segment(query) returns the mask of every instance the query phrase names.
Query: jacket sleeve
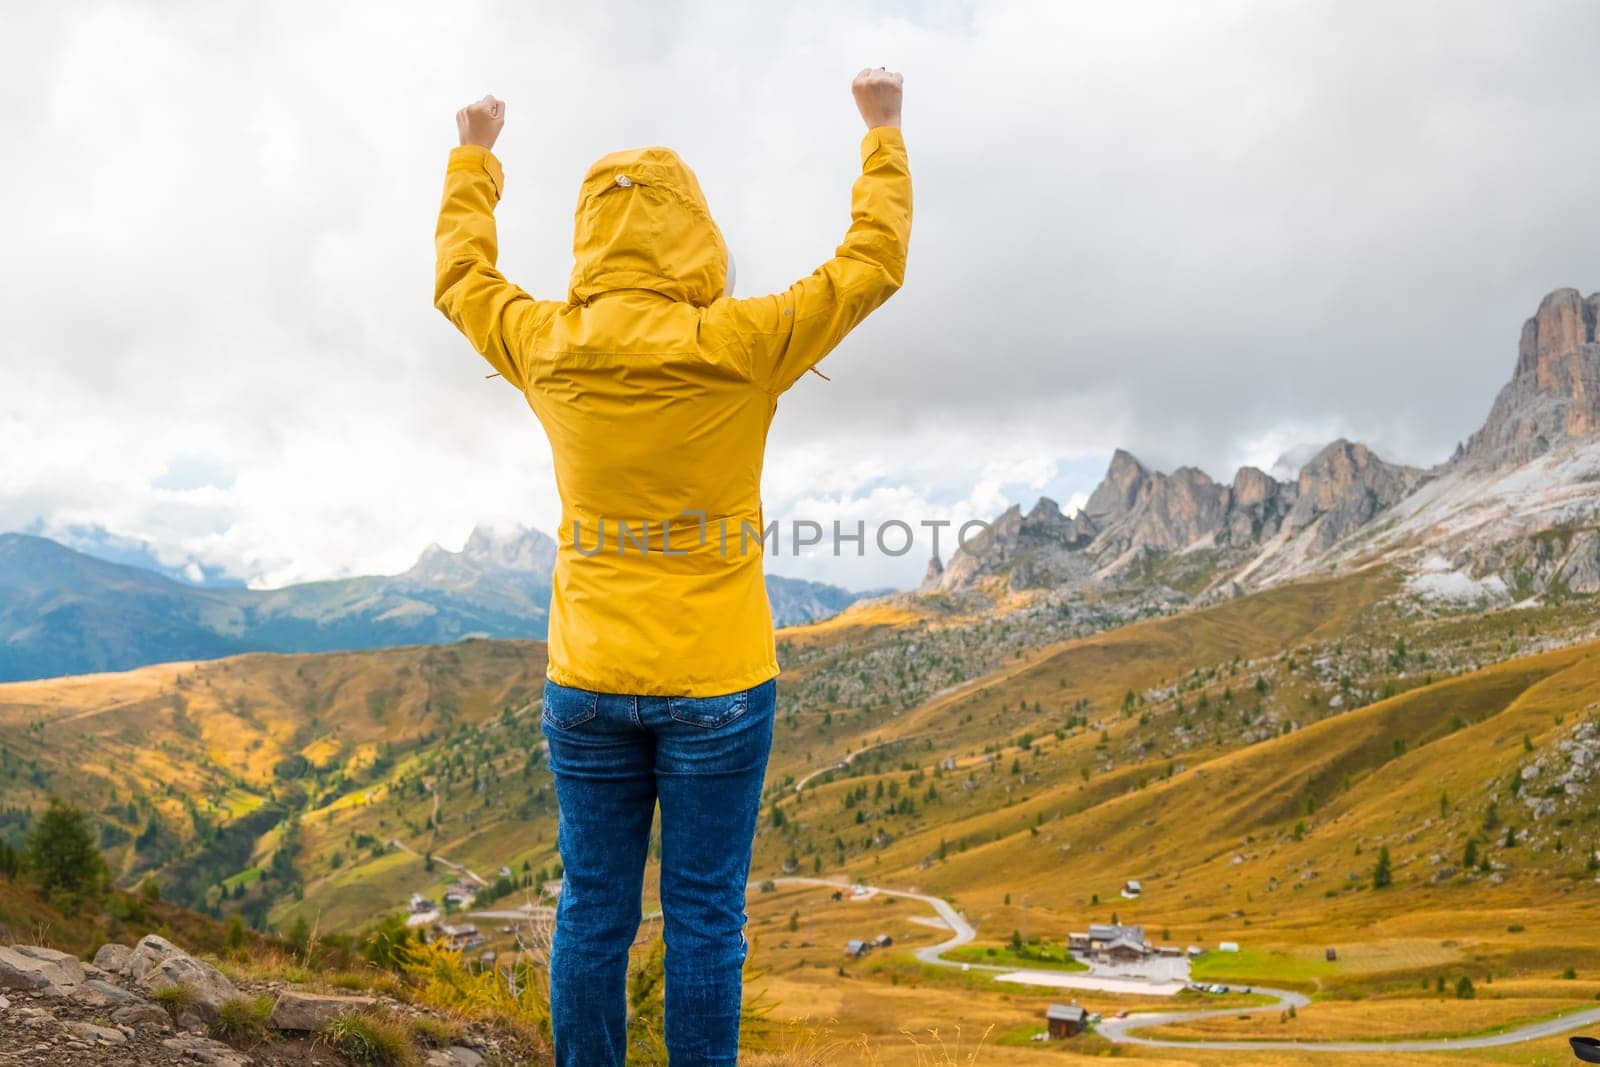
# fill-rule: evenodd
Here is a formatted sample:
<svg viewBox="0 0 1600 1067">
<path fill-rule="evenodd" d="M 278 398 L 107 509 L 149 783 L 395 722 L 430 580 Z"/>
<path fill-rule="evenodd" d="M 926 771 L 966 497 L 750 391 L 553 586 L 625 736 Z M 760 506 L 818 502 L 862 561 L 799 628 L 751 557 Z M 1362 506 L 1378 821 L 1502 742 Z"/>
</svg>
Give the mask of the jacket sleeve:
<svg viewBox="0 0 1600 1067">
<path fill-rule="evenodd" d="M 525 390 L 528 347 L 535 329 L 561 305 L 554 301 L 538 301 L 497 271 L 497 237 L 494 213 L 504 183 L 501 162 L 487 149 L 472 145 L 453 147 L 448 159 L 441 207 L 436 229 L 436 276 L 434 304 L 466 337 L 476 350 L 511 384 Z"/>
<path fill-rule="evenodd" d="M 842 341 L 846 334 L 903 285 L 912 216 L 912 191 L 902 131 L 895 127 L 875 127 L 861 141 L 862 172 L 852 187 L 852 223 L 832 259 L 782 293 L 719 303 L 748 355 L 755 382 L 774 395 L 784 392 Z"/>
</svg>

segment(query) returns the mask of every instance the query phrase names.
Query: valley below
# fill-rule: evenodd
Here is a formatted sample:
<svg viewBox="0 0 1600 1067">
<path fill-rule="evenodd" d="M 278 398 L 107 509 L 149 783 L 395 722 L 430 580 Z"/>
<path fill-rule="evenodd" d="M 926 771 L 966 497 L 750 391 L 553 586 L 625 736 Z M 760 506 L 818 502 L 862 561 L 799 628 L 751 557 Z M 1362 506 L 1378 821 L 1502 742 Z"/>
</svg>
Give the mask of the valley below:
<svg viewBox="0 0 1600 1067">
<path fill-rule="evenodd" d="M 1048 595 L 969 615 L 946 603 L 868 601 L 831 620 L 782 631 L 779 720 L 752 869 L 750 995 L 767 1016 L 766 1045 L 865 1043 L 833 1062 L 913 1063 L 942 1044 L 982 1045 L 981 1063 L 1115 1052 L 1156 1062 L 1360 1062 L 1364 1053 L 1204 1046 L 1201 1042 L 1427 1041 L 1488 1035 L 1600 1006 L 1600 858 L 1600 626 L 1589 597 L 1464 612 L 1420 604 L 1384 567 L 1274 587 L 1205 607 L 1158 613 L 1109 598 L 1060 607 Z M 357 932 L 387 913 L 412 914 L 461 930 L 467 951 L 537 952 L 559 881 L 554 798 L 538 718 L 545 655 L 541 643 L 474 640 L 452 645 L 310 655 L 253 655 L 0 686 L 0 771 L 7 829 L 20 833 L 48 795 L 70 796 L 93 813 L 121 884 L 156 879 L 167 899 L 266 929 Z M 1091 924 L 1136 927 L 1181 981 L 1140 985 L 1144 962 L 1071 964 L 1065 946 Z M 1382 1055 L 1426 1062 L 1562 1062 L 1563 1035 L 1501 1045 Z M 1100 1021 L 1072 1039 L 1041 1043 L 1046 1006 L 1078 1004 Z M 953 931 L 932 905 L 888 890 L 938 899 L 971 928 L 971 941 L 931 954 Z M 650 872 L 640 952 L 660 933 Z M 1020 621 L 1043 611 L 1081 632 L 1066 636 Z M 1135 1028 L 1139 1012 L 1210 1014 Z M 1083 980 L 1098 972 L 1126 977 L 1099 989 Z"/>
</svg>

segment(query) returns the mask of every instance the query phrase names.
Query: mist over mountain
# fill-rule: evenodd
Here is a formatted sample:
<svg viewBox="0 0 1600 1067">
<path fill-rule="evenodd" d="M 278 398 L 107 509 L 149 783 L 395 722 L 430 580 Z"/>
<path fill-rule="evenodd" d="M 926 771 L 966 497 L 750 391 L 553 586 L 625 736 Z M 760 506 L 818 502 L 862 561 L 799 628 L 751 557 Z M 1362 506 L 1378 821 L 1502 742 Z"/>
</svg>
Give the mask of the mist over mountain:
<svg viewBox="0 0 1600 1067">
<path fill-rule="evenodd" d="M 1159 587 L 1160 595 L 1203 598 L 1234 594 L 1298 577 L 1390 561 L 1416 576 L 1416 588 L 1498 601 L 1548 592 L 1600 592 L 1600 384 L 1600 296 L 1568 288 L 1549 293 L 1522 327 L 1512 378 L 1498 394 L 1483 425 L 1447 460 L 1428 470 L 1387 461 L 1363 443 L 1340 439 L 1315 449 L 1296 448 L 1268 472 L 1245 466 L 1225 483 L 1192 466 L 1164 472 L 1149 469 L 1130 453 L 1119 449 L 1084 507 L 1069 517 L 1049 498 L 1040 498 L 1027 513 L 1015 504 L 947 561 L 933 560 L 920 593 L 1059 587 Z"/>
</svg>

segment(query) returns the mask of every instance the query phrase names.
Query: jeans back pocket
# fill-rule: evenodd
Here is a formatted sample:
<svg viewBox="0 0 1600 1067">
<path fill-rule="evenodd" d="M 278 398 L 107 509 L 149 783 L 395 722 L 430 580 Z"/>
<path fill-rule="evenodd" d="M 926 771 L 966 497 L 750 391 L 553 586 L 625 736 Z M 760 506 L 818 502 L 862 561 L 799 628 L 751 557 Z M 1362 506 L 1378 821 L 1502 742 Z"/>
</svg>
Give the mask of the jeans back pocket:
<svg viewBox="0 0 1600 1067">
<path fill-rule="evenodd" d="M 595 717 L 597 713 L 598 692 L 565 686 L 547 680 L 544 689 L 542 717 L 548 723 L 560 729 L 571 729 Z"/>
<path fill-rule="evenodd" d="M 669 712 L 672 718 L 681 722 L 712 729 L 726 725 L 744 713 L 749 708 L 749 689 L 729 694 L 707 697 L 669 697 Z"/>
</svg>

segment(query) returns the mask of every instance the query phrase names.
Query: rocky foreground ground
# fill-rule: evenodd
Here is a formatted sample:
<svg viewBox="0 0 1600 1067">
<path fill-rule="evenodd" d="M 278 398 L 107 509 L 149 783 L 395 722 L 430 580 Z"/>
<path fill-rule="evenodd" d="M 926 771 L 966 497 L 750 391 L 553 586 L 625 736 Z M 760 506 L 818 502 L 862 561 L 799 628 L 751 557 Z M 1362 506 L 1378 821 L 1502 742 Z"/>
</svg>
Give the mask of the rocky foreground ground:
<svg viewBox="0 0 1600 1067">
<path fill-rule="evenodd" d="M 377 1014 L 403 1023 L 433 1013 L 389 997 L 327 994 L 300 989 L 282 981 L 236 981 L 157 935 L 149 935 L 132 947 L 112 943 L 101 948 L 90 965 L 65 952 L 29 945 L 0 946 L 0 1065 L 96 1065 L 152 1067 L 202 1064 L 217 1067 L 275 1067 L 279 1065 L 341 1065 L 352 1061 L 336 1049 L 323 1031 L 340 1016 Z M 416 1062 L 427 1067 L 473 1067 L 524 1062 L 490 1032 L 436 1016 L 454 1035 L 450 1046 L 420 1051 Z M 226 1024 L 247 1003 L 257 1003 L 264 1015 L 266 999 L 270 997 L 271 1015 L 258 1032 L 242 1035 Z"/>
</svg>

